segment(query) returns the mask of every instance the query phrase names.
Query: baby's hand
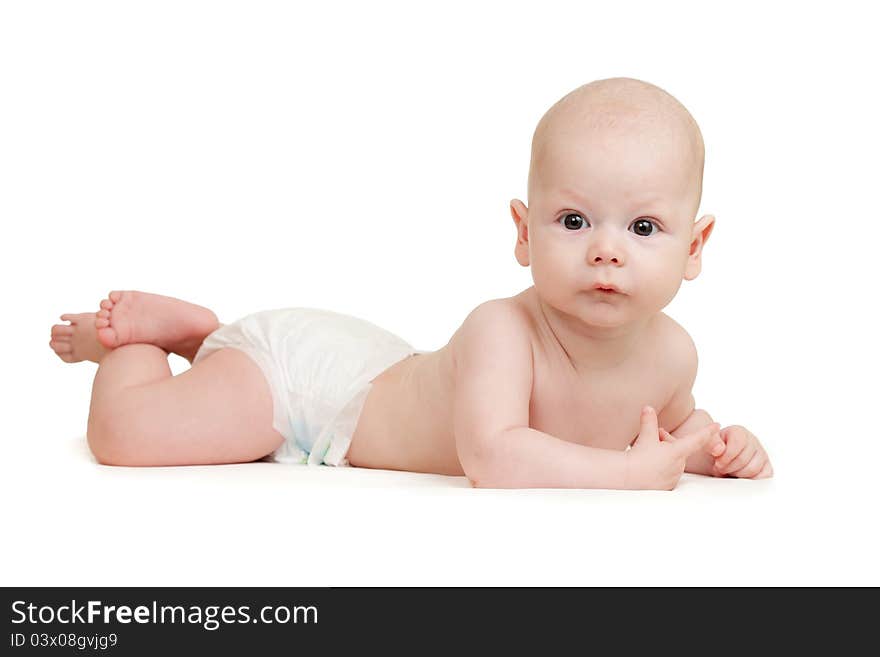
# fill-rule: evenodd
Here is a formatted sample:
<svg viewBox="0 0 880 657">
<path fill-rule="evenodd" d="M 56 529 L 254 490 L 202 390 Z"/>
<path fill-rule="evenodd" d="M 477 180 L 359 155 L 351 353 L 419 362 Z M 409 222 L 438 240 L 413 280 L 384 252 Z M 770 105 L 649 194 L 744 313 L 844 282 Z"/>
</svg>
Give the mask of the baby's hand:
<svg viewBox="0 0 880 657">
<path fill-rule="evenodd" d="M 721 430 L 721 435 L 726 445 L 724 452 L 714 458 L 713 476 L 722 476 L 727 475 L 739 478 L 751 478 L 756 479 L 773 477 L 773 470 L 766 452 L 756 437 L 744 427 L 738 425 L 734 425 Z"/>
<path fill-rule="evenodd" d="M 687 459 L 695 452 L 706 449 L 711 440 L 719 440 L 720 425 L 716 422 L 685 436 L 674 437 L 664 430 L 659 428 L 656 412 L 653 407 L 647 406 L 643 408 L 640 420 L 641 430 L 631 448 L 626 454 L 626 473 L 623 487 L 630 489 L 650 489 L 671 490 L 676 486 L 684 471 Z"/>
</svg>

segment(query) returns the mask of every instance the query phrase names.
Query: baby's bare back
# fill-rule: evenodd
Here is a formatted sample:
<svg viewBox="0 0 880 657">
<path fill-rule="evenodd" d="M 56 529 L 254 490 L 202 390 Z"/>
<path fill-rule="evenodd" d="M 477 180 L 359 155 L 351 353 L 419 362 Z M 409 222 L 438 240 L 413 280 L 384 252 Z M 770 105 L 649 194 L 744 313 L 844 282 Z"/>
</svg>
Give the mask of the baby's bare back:
<svg viewBox="0 0 880 657">
<path fill-rule="evenodd" d="M 536 321 L 533 287 L 518 295 L 500 300 L 515 309 L 530 340 L 533 358 L 533 377 L 528 413 L 530 427 L 574 443 L 622 451 L 633 442 L 639 432 L 641 407 L 650 405 L 658 409 L 660 427 L 672 429 L 685 418 L 669 418 L 664 411 L 680 381 L 671 355 L 679 352 L 671 345 L 682 340 L 683 329 L 665 314 L 659 313 L 651 325 L 650 338 L 642 343 L 640 351 L 619 368 L 586 374 L 576 372 L 561 347 L 541 334 Z M 453 402 L 459 329 L 441 350 L 416 355 L 399 362 L 377 377 L 366 401 L 348 455 L 349 462 L 355 466 L 455 475 L 464 475 L 457 453 L 453 425 Z"/>
</svg>

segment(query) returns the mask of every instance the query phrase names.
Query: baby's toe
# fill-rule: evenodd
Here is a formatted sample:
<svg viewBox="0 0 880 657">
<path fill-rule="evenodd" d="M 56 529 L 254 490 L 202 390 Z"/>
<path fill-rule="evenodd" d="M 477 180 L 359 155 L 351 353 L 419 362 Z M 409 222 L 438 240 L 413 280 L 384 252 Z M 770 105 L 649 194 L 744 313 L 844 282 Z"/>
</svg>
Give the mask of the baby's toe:
<svg viewBox="0 0 880 657">
<path fill-rule="evenodd" d="M 96 313 L 96 317 L 105 319 L 109 319 L 110 317 L 110 311 L 108 310 L 101 310 Z"/>
<path fill-rule="evenodd" d="M 109 326 L 104 327 L 97 327 L 97 336 L 99 341 L 105 348 L 112 349 L 118 346 L 118 337 L 115 329 Z M 98 322 L 103 321 L 99 319 L 100 320 L 96 320 L 96 327 Z"/>
<path fill-rule="evenodd" d="M 96 317 L 95 322 L 95 329 L 102 329 L 107 327 L 111 324 L 108 318 L 100 317 Z"/>
<path fill-rule="evenodd" d="M 109 295 L 110 300 L 114 303 L 118 303 L 121 297 L 123 292 L 121 291 L 111 291 Z"/>
<path fill-rule="evenodd" d="M 101 301 L 100 306 L 102 309 L 108 311 L 113 309 L 114 304 L 115 303 L 108 299 L 105 299 Z"/>
</svg>

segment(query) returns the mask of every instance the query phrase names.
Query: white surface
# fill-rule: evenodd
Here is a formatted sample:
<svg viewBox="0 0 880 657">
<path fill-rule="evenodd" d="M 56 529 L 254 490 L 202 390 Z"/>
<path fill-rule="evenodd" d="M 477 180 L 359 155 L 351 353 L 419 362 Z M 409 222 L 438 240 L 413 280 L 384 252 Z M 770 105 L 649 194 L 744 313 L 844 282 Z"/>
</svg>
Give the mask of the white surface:
<svg viewBox="0 0 880 657">
<path fill-rule="evenodd" d="M 702 3 L 446 4 L 441 12 L 385 2 L 316 9 L 293 3 L 58 3 L 0 5 L 0 279 L 3 283 L 2 461 L 0 465 L 0 584 L 252 584 L 265 585 L 458 584 L 879 584 L 877 559 L 878 369 L 876 195 L 878 138 L 874 24 L 860 2 L 838 2 L 832 10 L 811 5 L 741 3 L 727 16 Z M 723 425 L 743 424 L 762 438 L 778 475 L 767 483 L 685 478 L 674 493 L 471 490 L 463 480 L 399 473 L 297 469 L 275 464 L 163 470 L 103 468 L 90 461 L 83 442 L 94 364 L 63 365 L 48 348 L 49 327 L 61 313 L 92 310 L 111 289 L 142 289 L 182 297 L 213 308 L 224 322 L 264 308 L 317 306 L 361 316 L 398 334 L 421 350 L 441 347 L 474 305 L 530 286 L 529 271 L 516 265 L 509 199 L 525 199 L 530 137 L 538 118 L 561 95 L 589 80 L 622 75 L 642 78 L 666 88 L 689 108 L 703 130 L 707 153 L 702 211 L 718 217 L 699 279 L 686 283 L 666 311 L 689 330 L 700 352 L 696 402 Z"/>
<path fill-rule="evenodd" d="M 93 463 L 83 437 L 64 441 L 38 462 L 22 457 L 6 474 L 20 483 L 3 519 L 15 540 L 5 542 L 4 584 L 111 585 L 385 585 L 685 585 L 857 584 L 876 580 L 875 514 L 866 509 L 858 490 L 836 485 L 798 486 L 784 465 L 780 476 L 766 481 L 719 480 L 686 474 L 675 491 L 473 490 L 465 478 L 387 471 L 262 463 L 174 468 L 114 468 Z"/>
</svg>

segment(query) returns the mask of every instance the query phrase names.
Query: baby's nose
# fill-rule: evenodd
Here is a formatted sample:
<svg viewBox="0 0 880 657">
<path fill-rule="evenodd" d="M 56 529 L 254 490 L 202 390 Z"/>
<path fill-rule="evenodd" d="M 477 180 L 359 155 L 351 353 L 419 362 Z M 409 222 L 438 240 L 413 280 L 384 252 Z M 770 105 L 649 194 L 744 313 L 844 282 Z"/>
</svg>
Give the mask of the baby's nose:
<svg viewBox="0 0 880 657">
<path fill-rule="evenodd" d="M 623 260 L 623 254 L 619 246 L 613 239 L 608 236 L 600 236 L 597 231 L 596 238 L 590 246 L 587 254 L 588 260 L 591 264 L 609 263 L 617 265 L 621 264 Z"/>
</svg>

